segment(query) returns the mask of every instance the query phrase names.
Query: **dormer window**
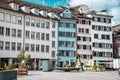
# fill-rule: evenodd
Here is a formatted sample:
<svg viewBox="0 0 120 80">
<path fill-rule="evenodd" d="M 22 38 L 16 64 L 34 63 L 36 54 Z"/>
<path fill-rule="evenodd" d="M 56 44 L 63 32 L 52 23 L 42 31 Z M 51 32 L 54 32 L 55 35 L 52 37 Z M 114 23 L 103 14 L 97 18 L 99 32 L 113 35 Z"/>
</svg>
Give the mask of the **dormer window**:
<svg viewBox="0 0 120 80">
<path fill-rule="evenodd" d="M 45 17 L 47 16 L 47 11 L 43 10 L 39 12 L 41 13 L 40 14 Z"/>
<path fill-rule="evenodd" d="M 55 18 L 55 13 L 51 12 L 47 14 L 49 15 L 48 16 L 51 18 Z"/>
<path fill-rule="evenodd" d="M 24 6 L 25 10 L 26 13 L 30 13 L 30 7 L 26 6 Z"/>
<path fill-rule="evenodd" d="M 51 17 L 54 18 L 55 18 L 55 14 L 53 13 L 51 13 Z"/>
<path fill-rule="evenodd" d="M 34 9 L 34 14 L 39 15 L 39 9 Z"/>
<path fill-rule="evenodd" d="M 15 10 L 19 10 L 19 4 L 15 3 L 13 3 L 13 9 Z"/>
<path fill-rule="evenodd" d="M 15 3 L 11 3 L 9 4 L 12 8 L 13 9 L 17 11 L 19 10 L 19 4 Z"/>
<path fill-rule="evenodd" d="M 67 18 L 71 18 L 72 16 L 71 11 L 68 9 L 64 10 L 61 14 L 61 16 Z"/>
<path fill-rule="evenodd" d="M 39 15 L 39 9 L 34 8 L 30 10 L 32 11 L 31 12 L 36 15 Z"/>
<path fill-rule="evenodd" d="M 43 11 L 43 16 L 47 17 L 45 16 L 47 16 L 47 11 Z"/>
</svg>

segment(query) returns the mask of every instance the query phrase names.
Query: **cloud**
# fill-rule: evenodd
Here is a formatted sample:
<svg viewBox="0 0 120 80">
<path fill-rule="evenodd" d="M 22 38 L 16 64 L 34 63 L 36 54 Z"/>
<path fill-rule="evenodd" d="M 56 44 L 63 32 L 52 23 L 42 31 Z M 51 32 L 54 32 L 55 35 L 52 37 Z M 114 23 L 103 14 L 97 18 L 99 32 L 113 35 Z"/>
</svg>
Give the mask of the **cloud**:
<svg viewBox="0 0 120 80">
<path fill-rule="evenodd" d="M 71 7 L 83 4 L 87 5 L 90 9 L 91 10 L 96 10 L 97 11 L 107 9 L 108 13 L 113 16 L 115 16 L 113 18 L 116 22 L 116 23 L 120 24 L 120 0 L 71 0 L 69 3 Z"/>
<path fill-rule="evenodd" d="M 106 8 L 111 8 L 112 7 L 119 6 L 120 4 L 120 0 L 72 0 L 68 3 L 72 6 L 76 6 L 81 4 L 85 4 L 85 5 L 89 6 L 89 8 L 93 9 L 98 10 Z"/>
<path fill-rule="evenodd" d="M 114 16 L 113 19 L 115 22 L 116 20 L 116 23 L 120 24 L 120 7 L 114 7 L 110 9 L 108 13 L 109 14 Z"/>
</svg>

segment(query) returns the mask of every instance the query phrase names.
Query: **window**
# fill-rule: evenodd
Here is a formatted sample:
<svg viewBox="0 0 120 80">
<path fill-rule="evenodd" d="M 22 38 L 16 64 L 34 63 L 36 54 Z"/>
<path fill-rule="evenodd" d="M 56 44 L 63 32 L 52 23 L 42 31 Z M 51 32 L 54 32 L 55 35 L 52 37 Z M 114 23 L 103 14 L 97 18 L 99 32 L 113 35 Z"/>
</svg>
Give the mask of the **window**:
<svg viewBox="0 0 120 80">
<path fill-rule="evenodd" d="M 18 24 L 21 25 L 22 25 L 22 17 L 20 16 L 18 16 Z"/>
<path fill-rule="evenodd" d="M 82 28 L 82 33 L 84 33 L 84 28 Z"/>
<path fill-rule="evenodd" d="M 99 43 L 99 48 L 102 48 L 102 43 Z"/>
<path fill-rule="evenodd" d="M 6 22 L 11 22 L 11 15 L 8 13 L 6 13 Z"/>
<path fill-rule="evenodd" d="M 10 50 L 10 42 L 5 42 L 5 50 Z"/>
<path fill-rule="evenodd" d="M 95 25 L 92 25 L 92 29 L 95 30 Z"/>
<path fill-rule="evenodd" d="M 38 32 L 36 32 L 36 40 L 40 40 L 40 33 Z"/>
<path fill-rule="evenodd" d="M 39 15 L 39 9 L 36 9 L 35 7 L 34 12 L 35 15 Z"/>
<path fill-rule="evenodd" d="M 106 22 L 106 18 L 103 18 L 104 22 L 105 24 Z"/>
<path fill-rule="evenodd" d="M 0 41 L 0 50 L 3 50 L 4 46 L 4 41 Z"/>
<path fill-rule="evenodd" d="M 49 46 L 46 46 L 46 52 L 49 52 Z"/>
<path fill-rule="evenodd" d="M 55 58 L 55 51 L 52 51 L 52 57 Z"/>
<path fill-rule="evenodd" d="M 36 45 L 36 52 L 39 52 L 40 50 L 40 45 Z"/>
<path fill-rule="evenodd" d="M 85 45 L 83 45 L 83 49 L 87 49 L 87 46 Z"/>
<path fill-rule="evenodd" d="M 0 12 L 0 21 L 4 21 L 5 15 L 5 13 L 4 12 Z"/>
<path fill-rule="evenodd" d="M 52 37 L 55 38 L 55 31 L 52 31 Z"/>
<path fill-rule="evenodd" d="M 31 51 L 35 51 L 34 50 L 35 45 L 33 44 L 31 44 Z"/>
<path fill-rule="evenodd" d="M 89 29 L 85 29 L 86 33 L 89 33 Z"/>
<path fill-rule="evenodd" d="M 0 25 L 0 35 L 4 35 L 4 27 L 1 27 Z"/>
<path fill-rule="evenodd" d="M 55 47 L 55 41 L 52 41 L 52 47 Z"/>
<path fill-rule="evenodd" d="M 109 23 L 111 23 L 111 19 L 108 19 Z"/>
<path fill-rule="evenodd" d="M 14 15 L 12 15 L 12 23 L 16 23 L 16 16 Z"/>
<path fill-rule="evenodd" d="M 41 28 L 45 28 L 45 22 L 41 22 Z"/>
<path fill-rule="evenodd" d="M 41 52 L 44 52 L 44 45 L 41 45 Z"/>
<path fill-rule="evenodd" d="M 66 23 L 66 28 L 70 28 L 70 23 Z"/>
<path fill-rule="evenodd" d="M 22 31 L 21 30 L 17 30 L 17 37 L 21 37 L 20 38 L 22 37 Z"/>
<path fill-rule="evenodd" d="M 96 21 L 101 22 L 101 18 L 100 17 L 96 18 L 99 20 Z"/>
<path fill-rule="evenodd" d="M 83 46 L 81 45 L 77 45 L 78 50 L 79 49 L 83 49 Z"/>
<path fill-rule="evenodd" d="M 40 27 L 40 21 L 36 21 L 36 27 Z"/>
<path fill-rule="evenodd" d="M 86 37 L 83 37 L 83 41 L 86 41 Z"/>
<path fill-rule="evenodd" d="M 92 17 L 92 21 L 95 21 L 95 17 Z"/>
<path fill-rule="evenodd" d="M 12 29 L 12 36 L 15 37 L 16 37 L 16 29 Z"/>
<path fill-rule="evenodd" d="M 49 29 L 50 23 L 48 22 L 46 22 L 46 28 Z"/>
<path fill-rule="evenodd" d="M 13 9 L 15 10 L 19 10 L 19 5 L 15 3 L 13 3 Z"/>
<path fill-rule="evenodd" d="M 47 17 L 45 16 L 47 16 L 47 11 L 43 11 L 43 16 Z"/>
<path fill-rule="evenodd" d="M 49 34 L 46 34 L 46 40 L 49 40 Z"/>
<path fill-rule="evenodd" d="M 30 13 L 30 7 L 26 6 L 25 7 L 25 11 L 26 13 Z"/>
<path fill-rule="evenodd" d="M 94 38 L 97 39 L 98 39 L 98 34 L 94 34 Z"/>
<path fill-rule="evenodd" d="M 52 28 L 55 28 L 55 23 L 56 22 L 52 21 Z"/>
<path fill-rule="evenodd" d="M 29 44 L 25 44 L 25 50 L 28 51 L 29 51 Z"/>
<path fill-rule="evenodd" d="M 26 26 L 30 26 L 30 19 L 28 17 L 26 20 Z"/>
<path fill-rule="evenodd" d="M 28 31 L 26 31 L 26 38 L 30 38 L 30 32 Z"/>
<path fill-rule="evenodd" d="M 35 25 L 35 20 L 31 20 L 31 26 L 34 27 Z"/>
<path fill-rule="evenodd" d="M 11 47 L 12 45 L 12 50 L 16 50 L 16 43 L 14 42 L 12 42 L 12 43 Z"/>
<path fill-rule="evenodd" d="M 71 18 L 71 14 L 67 13 L 63 13 L 63 17 L 67 18 Z"/>
<path fill-rule="evenodd" d="M 31 39 L 35 39 L 35 32 L 31 32 Z"/>
<path fill-rule="evenodd" d="M 17 43 L 17 50 L 21 50 L 21 43 Z"/>
<path fill-rule="evenodd" d="M 82 29 L 80 28 L 78 28 L 78 32 L 81 33 L 82 31 Z"/>
<path fill-rule="evenodd" d="M 109 40 L 110 40 L 110 35 L 106 35 L 106 39 Z"/>
<path fill-rule="evenodd" d="M 10 28 L 6 28 L 6 36 L 10 36 Z"/>
<path fill-rule="evenodd" d="M 44 35 L 46 34 L 42 33 L 41 36 L 41 40 L 44 40 Z"/>
<path fill-rule="evenodd" d="M 105 35 L 102 34 L 101 37 L 101 39 L 105 39 Z"/>
<path fill-rule="evenodd" d="M 95 47 L 95 43 L 93 43 L 93 47 Z"/>
</svg>

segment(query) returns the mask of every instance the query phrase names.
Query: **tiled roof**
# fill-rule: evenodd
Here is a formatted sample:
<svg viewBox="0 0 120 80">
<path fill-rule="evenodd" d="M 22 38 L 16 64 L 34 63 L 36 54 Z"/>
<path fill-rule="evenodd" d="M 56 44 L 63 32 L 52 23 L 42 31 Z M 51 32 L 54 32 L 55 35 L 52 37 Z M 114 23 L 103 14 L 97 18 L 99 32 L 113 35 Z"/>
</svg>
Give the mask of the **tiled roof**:
<svg viewBox="0 0 120 80">
<path fill-rule="evenodd" d="M 32 10 L 32 8 L 36 8 L 40 10 L 46 10 L 48 12 L 54 12 L 54 9 L 47 7 L 34 4 L 22 1 L 23 0 L 0 0 L 0 8 L 1 8 L 12 11 L 24 14 L 35 16 L 45 18 L 49 18 L 47 19 L 51 18 L 49 16 L 45 17 L 39 14 L 40 15 L 34 15 L 32 12 L 28 13 L 23 12 L 20 8 L 19 9 L 18 11 L 13 10 L 9 5 L 9 3 L 13 3 L 14 2 L 19 4 L 19 8 L 20 7 L 25 6 L 29 6 Z M 55 20 L 57 19 L 56 17 Z"/>
</svg>

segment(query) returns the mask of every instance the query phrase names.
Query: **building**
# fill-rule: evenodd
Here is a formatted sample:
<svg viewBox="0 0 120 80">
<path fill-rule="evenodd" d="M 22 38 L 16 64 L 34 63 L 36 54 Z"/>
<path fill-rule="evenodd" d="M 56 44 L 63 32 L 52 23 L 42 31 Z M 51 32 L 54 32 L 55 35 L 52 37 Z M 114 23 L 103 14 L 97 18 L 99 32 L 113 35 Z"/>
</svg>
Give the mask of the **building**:
<svg viewBox="0 0 120 80">
<path fill-rule="evenodd" d="M 74 67 L 76 63 L 76 54 L 80 54 L 80 57 L 83 64 L 85 60 L 91 60 L 95 63 L 98 62 L 98 64 L 102 64 L 106 67 L 113 67 L 113 54 L 112 29 L 111 31 L 112 26 L 111 22 L 112 16 L 107 14 L 105 10 L 99 11 L 100 12 L 94 11 L 90 11 L 90 10 L 87 5 L 82 5 L 74 7 L 70 7 L 68 4 L 66 7 L 62 7 L 56 8 L 55 9 L 43 6 L 37 5 L 19 0 L 0 0 L 0 53 L 0 67 L 4 67 L 4 65 L 13 64 L 18 62 L 17 59 L 17 55 L 21 49 L 25 49 L 25 55 L 30 53 L 31 57 L 31 63 L 32 63 L 29 68 L 32 69 L 37 69 L 39 70 L 43 68 L 43 65 L 50 64 L 53 66 L 64 67 L 67 61 L 70 62 L 72 67 Z"/>
<path fill-rule="evenodd" d="M 17 55 L 21 49 L 24 49 L 25 51 L 25 55 L 28 54 L 32 55 L 31 56 L 31 66 L 28 68 L 33 69 L 38 69 L 38 70 L 42 69 L 43 66 L 41 66 L 50 62 L 54 67 L 56 64 L 56 59 L 57 59 L 56 55 L 58 50 L 57 51 L 58 37 L 57 38 L 58 31 L 57 33 L 58 27 L 58 18 L 56 14 L 54 13 L 53 9 L 46 7 L 33 4 L 21 1 L 22 0 L 0 0 L 0 40 L 0 67 L 4 67 L 4 65 L 12 64 L 17 63 Z"/>
<path fill-rule="evenodd" d="M 68 6 L 60 9 L 58 9 L 58 12 L 60 19 L 58 22 L 58 53 L 57 57 L 58 61 L 58 67 L 65 67 L 66 62 L 67 62 L 71 63 L 71 67 L 74 67 L 76 63 L 76 23 L 77 21 L 73 15 L 72 12 L 71 8 Z"/>
<path fill-rule="evenodd" d="M 96 65 L 100 65 L 101 64 L 105 66 L 106 68 L 109 67 L 109 68 L 113 67 L 113 53 L 112 49 L 113 51 L 112 42 L 112 26 L 111 22 L 112 16 L 108 15 L 106 11 L 105 10 L 99 11 L 90 11 L 90 10 L 87 5 L 83 5 L 85 4 L 79 6 L 73 7 L 74 11 L 74 13 L 76 16 L 78 20 L 77 27 L 77 54 L 80 54 L 81 61 L 84 65 L 84 60 L 85 62 L 88 61 L 93 61 Z"/>
<path fill-rule="evenodd" d="M 92 60 L 92 56 L 91 43 L 91 18 L 84 16 L 82 15 L 84 14 L 78 14 L 77 19 L 78 17 L 79 22 L 78 20 L 77 27 L 77 54 L 80 54 L 81 61 L 83 64 L 84 60 Z"/>
<path fill-rule="evenodd" d="M 96 11 L 92 11 L 86 14 L 87 16 L 92 18 L 91 27 L 92 25 L 91 30 L 91 45 L 92 53 L 93 57 L 92 58 L 94 62 L 98 62 L 98 64 L 102 64 L 103 65 L 107 68 L 107 67 L 112 68 L 113 66 L 113 51 L 112 47 L 113 49 L 112 38 L 112 26 L 111 22 L 112 16 L 108 15 L 106 11 L 104 10 L 97 12 Z"/>
<path fill-rule="evenodd" d="M 114 57 L 113 62 L 113 67 L 116 69 L 120 68 L 120 25 L 117 25 L 112 27 L 113 35 L 113 59 Z"/>
</svg>

